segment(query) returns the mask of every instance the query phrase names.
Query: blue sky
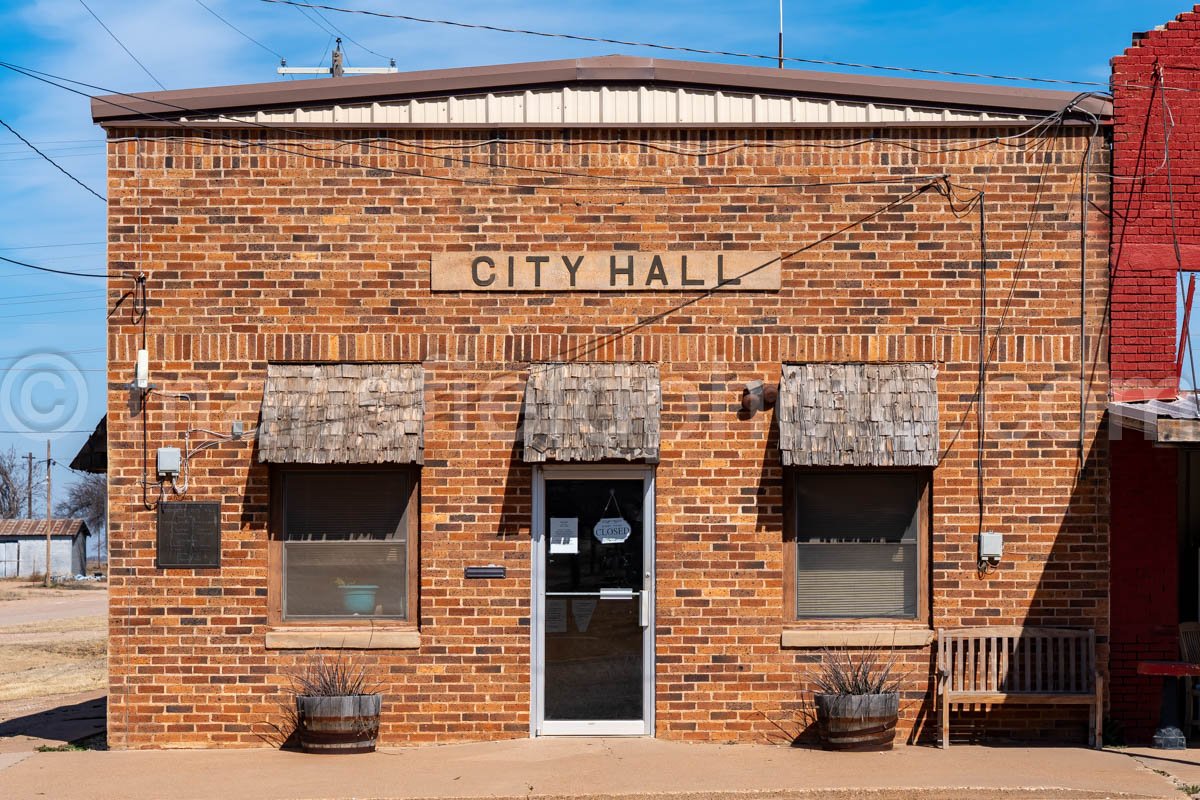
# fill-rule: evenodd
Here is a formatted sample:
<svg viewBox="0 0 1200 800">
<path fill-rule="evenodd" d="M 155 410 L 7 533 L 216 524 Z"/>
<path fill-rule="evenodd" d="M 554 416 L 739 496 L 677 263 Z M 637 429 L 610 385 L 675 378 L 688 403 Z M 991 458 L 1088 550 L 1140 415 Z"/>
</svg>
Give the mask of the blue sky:
<svg viewBox="0 0 1200 800">
<path fill-rule="evenodd" d="M 786 1 L 786 53 L 791 56 L 962 71 L 1108 81 L 1108 59 L 1129 45 L 1131 34 L 1165 22 L 1191 6 L 1178 0 L 1023 0 L 980 2 L 881 0 Z M 44 454 L 48 427 L 55 459 L 68 463 L 104 411 L 104 281 L 40 274 L 0 263 L 0 448 Z M 778 0 L 621 2 L 617 0 L 484 2 L 401 2 L 378 0 L 323 0 L 328 4 L 498 25 L 726 50 L 775 53 Z M 394 57 L 400 69 L 422 69 L 615 53 L 667 55 L 632 48 L 455 29 L 324 12 L 325 21 L 292 8 L 251 0 L 202 0 L 208 6 L 293 65 L 328 63 L 331 24 L 378 54 Z M 196 0 L 86 0 L 89 6 L 167 89 L 277 80 L 277 59 L 216 19 Z M 7 131 L 0 131 L 0 255 L 50 267 L 94 273 L 104 270 L 105 205 L 36 156 Z M 153 91 L 155 83 L 92 18 L 79 0 L 0 0 L 0 46 L 3 60 L 122 91 Z M 91 123 L 86 99 L 0 69 L 0 117 L 93 188 L 104 193 L 103 135 Z M 347 60 L 351 66 L 381 66 L 384 60 L 346 41 Z M 60 469 L 56 499 L 70 478 Z"/>
</svg>

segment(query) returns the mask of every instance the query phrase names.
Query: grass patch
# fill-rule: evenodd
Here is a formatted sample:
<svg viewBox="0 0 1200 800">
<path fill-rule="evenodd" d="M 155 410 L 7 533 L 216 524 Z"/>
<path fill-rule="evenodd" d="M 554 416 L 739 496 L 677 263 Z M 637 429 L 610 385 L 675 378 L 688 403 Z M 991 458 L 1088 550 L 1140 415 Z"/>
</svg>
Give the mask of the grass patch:
<svg viewBox="0 0 1200 800">
<path fill-rule="evenodd" d="M 35 748 L 36 752 L 68 752 L 85 751 L 87 748 L 74 744 L 66 744 L 53 746 L 47 745 L 41 745 Z"/>
<path fill-rule="evenodd" d="M 34 749 L 38 752 L 69 752 L 100 751 L 107 750 L 107 739 L 105 731 L 76 741 L 59 745 L 41 745 Z"/>
</svg>

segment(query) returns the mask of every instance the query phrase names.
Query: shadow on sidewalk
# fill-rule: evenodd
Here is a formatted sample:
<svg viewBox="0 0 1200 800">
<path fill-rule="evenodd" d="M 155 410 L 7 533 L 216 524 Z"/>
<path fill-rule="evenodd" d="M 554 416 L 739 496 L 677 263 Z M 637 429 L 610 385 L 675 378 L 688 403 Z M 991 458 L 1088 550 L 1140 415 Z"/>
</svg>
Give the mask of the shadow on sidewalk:
<svg viewBox="0 0 1200 800">
<path fill-rule="evenodd" d="M 18 737 L 27 737 L 54 742 L 71 743 L 106 731 L 107 697 L 100 697 L 54 708 L 0 722 L 0 740 Z"/>
</svg>

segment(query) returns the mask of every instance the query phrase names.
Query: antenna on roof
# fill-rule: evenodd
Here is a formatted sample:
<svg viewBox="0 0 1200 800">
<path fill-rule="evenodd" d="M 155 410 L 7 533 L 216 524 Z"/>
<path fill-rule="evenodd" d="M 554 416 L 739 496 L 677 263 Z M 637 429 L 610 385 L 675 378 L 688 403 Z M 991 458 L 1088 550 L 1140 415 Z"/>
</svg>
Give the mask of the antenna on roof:
<svg viewBox="0 0 1200 800">
<path fill-rule="evenodd" d="M 784 19 L 784 0 L 779 0 L 779 22 L 778 45 L 778 68 L 784 69 L 784 48 L 783 41 Z"/>
<path fill-rule="evenodd" d="M 299 74 L 318 75 L 324 75 L 339 78 L 349 74 L 381 74 L 394 73 L 398 71 L 394 59 L 390 59 L 390 65 L 386 67 L 349 67 L 345 66 L 344 54 L 341 48 L 342 39 L 338 37 L 332 55 L 330 67 L 288 67 L 285 59 L 281 59 L 281 63 L 276 73 L 283 75 Z"/>
</svg>

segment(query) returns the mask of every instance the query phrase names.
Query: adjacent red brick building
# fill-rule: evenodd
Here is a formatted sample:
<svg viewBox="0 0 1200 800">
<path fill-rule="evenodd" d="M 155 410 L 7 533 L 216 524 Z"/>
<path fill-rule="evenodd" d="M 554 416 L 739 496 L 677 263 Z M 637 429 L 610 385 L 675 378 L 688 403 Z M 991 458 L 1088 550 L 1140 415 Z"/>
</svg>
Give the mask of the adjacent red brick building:
<svg viewBox="0 0 1200 800">
<path fill-rule="evenodd" d="M 903 666 L 902 731 L 915 737 L 933 724 L 933 630 L 968 625 L 1023 624 L 1094 628 L 1105 659 L 1109 620 L 1107 350 L 1109 163 L 1094 117 L 1107 118 L 1107 104 L 1060 93 L 615 57 L 102 98 L 92 110 L 109 135 L 110 263 L 113 313 L 109 323 L 110 629 L 109 741 L 114 747 L 251 746 L 269 742 L 293 673 L 316 651 L 362 663 L 384 691 L 384 744 L 606 731 L 692 740 L 771 741 L 806 729 L 805 703 L 823 645 L 895 647 Z M 990 731 L 1034 728 L 1082 742 L 1085 713 L 1017 706 L 979 715 Z M 977 569 L 980 530 L 1003 533 L 1005 554 L 994 571 Z M 980 437 L 981 277 L 986 281 L 984 426 Z M 986 226 L 987 272 L 981 272 L 980 191 Z"/>
<path fill-rule="evenodd" d="M 1196 47 L 1200 40 L 1200 15 L 1193 10 L 1154 30 L 1134 37 L 1134 44 L 1112 62 L 1113 126 L 1111 354 L 1112 384 L 1112 598 L 1111 716 L 1123 724 L 1128 741 L 1146 741 L 1158 723 L 1159 679 L 1136 675 L 1138 661 L 1179 658 L 1179 622 L 1198 620 L 1198 555 L 1195 452 L 1197 408 L 1192 393 L 1180 391 L 1180 376 L 1191 386 L 1194 356 L 1180 348 L 1177 301 L 1185 274 L 1200 267 L 1200 233 L 1196 226 L 1200 200 L 1196 182 L 1200 169 L 1200 70 Z"/>
</svg>

